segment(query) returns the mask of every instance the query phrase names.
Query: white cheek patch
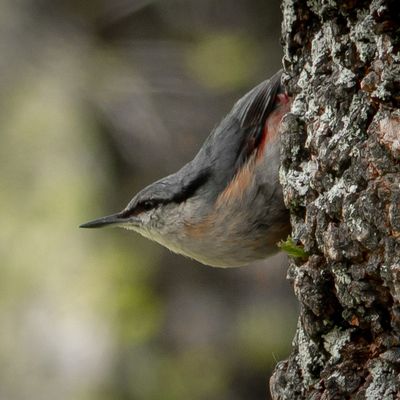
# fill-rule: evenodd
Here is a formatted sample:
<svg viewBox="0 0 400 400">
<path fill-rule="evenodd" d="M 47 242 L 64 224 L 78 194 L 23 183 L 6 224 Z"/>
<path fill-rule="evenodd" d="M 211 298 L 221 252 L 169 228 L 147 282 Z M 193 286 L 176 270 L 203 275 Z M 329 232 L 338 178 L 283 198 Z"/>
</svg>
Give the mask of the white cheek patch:
<svg viewBox="0 0 400 400">
<path fill-rule="evenodd" d="M 171 236 L 169 233 L 169 226 L 163 226 L 163 225 L 156 227 L 156 223 L 159 217 L 154 210 L 141 215 L 141 222 L 137 224 L 127 222 L 117 226 L 138 233 L 144 237 L 148 239 L 158 243 L 167 248 L 173 252 L 183 254 L 182 246 L 177 242 L 171 240 Z"/>
<path fill-rule="evenodd" d="M 124 224 L 122 225 L 118 225 L 118 227 L 128 230 L 138 231 L 137 228 L 131 225 Z"/>
<path fill-rule="evenodd" d="M 124 226 L 124 228 L 135 231 L 136 232 L 140 234 L 144 237 L 161 245 L 176 253 L 182 254 L 182 250 L 181 246 L 177 243 L 172 242 L 174 241 L 168 240 L 168 235 L 164 235 L 154 231 L 146 229 L 139 228 L 134 226 Z"/>
</svg>

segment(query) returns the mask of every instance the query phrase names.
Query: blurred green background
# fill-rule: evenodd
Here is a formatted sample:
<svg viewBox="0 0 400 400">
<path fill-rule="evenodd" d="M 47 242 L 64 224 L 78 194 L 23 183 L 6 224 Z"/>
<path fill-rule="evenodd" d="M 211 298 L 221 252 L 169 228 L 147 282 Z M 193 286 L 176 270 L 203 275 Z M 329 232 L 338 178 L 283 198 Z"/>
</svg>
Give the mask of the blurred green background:
<svg viewBox="0 0 400 400">
<path fill-rule="evenodd" d="M 162 1 L 140 0 L 64 0 L 2 0 L 0 4 L 0 153 L 1 266 L 0 275 L 0 399 L 75 400 L 103 399 L 168 400 L 205 399 L 209 400 L 266 399 L 267 380 L 276 362 L 288 354 L 295 326 L 296 304 L 285 278 L 287 261 L 282 254 L 244 269 L 221 270 L 205 267 L 173 254 L 131 232 L 121 230 L 79 231 L 79 223 L 120 210 L 141 187 L 175 170 L 191 159 L 209 132 L 241 95 L 281 67 L 279 0 L 168 0 Z"/>
</svg>

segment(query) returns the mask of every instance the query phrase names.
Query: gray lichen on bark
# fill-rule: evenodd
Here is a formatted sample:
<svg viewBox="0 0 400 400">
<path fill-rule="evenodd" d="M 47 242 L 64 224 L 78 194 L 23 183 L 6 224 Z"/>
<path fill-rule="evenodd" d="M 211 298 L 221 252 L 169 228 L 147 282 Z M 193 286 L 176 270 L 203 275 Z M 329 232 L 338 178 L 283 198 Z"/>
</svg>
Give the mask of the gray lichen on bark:
<svg viewBox="0 0 400 400">
<path fill-rule="evenodd" d="M 283 121 L 283 158 L 280 176 L 286 203 L 291 212 L 293 237 L 311 255 L 306 262 L 291 261 L 288 274 L 300 303 L 300 314 L 292 353 L 288 360 L 279 363 L 270 382 L 273 399 L 400 399 L 400 110 L 400 12 L 396 1 L 382 0 L 284 0 L 282 6 L 284 17 L 282 28 L 283 32 L 285 80 L 289 93 L 293 98 L 291 113 Z"/>
</svg>

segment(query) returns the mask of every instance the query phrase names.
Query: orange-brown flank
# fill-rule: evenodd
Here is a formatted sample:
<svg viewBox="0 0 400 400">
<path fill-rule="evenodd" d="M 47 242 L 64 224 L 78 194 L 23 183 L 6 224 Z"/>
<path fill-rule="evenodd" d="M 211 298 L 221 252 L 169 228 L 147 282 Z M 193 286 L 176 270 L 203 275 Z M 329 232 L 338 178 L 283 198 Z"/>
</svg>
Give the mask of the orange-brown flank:
<svg viewBox="0 0 400 400">
<path fill-rule="evenodd" d="M 196 224 L 185 224 L 185 230 L 189 236 L 198 238 L 202 237 L 211 230 L 216 220 L 216 209 L 222 206 L 226 205 L 242 196 L 246 189 L 251 183 L 254 176 L 254 170 L 257 164 L 262 161 L 266 146 L 277 138 L 279 132 L 280 124 L 284 115 L 289 111 L 291 102 L 289 97 L 285 94 L 279 94 L 277 97 L 278 106 L 268 117 L 265 124 L 261 141 L 255 152 L 238 172 L 224 190 L 218 197 L 212 212 Z"/>
</svg>

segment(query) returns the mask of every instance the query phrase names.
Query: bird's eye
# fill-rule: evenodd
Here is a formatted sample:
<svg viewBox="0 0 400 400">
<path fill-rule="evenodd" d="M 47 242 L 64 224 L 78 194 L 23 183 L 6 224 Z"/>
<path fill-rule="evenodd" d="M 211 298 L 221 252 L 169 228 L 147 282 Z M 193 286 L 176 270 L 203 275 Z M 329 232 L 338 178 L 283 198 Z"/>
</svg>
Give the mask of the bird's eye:
<svg viewBox="0 0 400 400">
<path fill-rule="evenodd" d="M 153 202 L 149 200 L 150 201 L 144 201 L 142 204 L 143 209 L 147 211 L 153 208 L 154 206 L 154 202 Z"/>
<path fill-rule="evenodd" d="M 123 216 L 127 218 L 136 216 L 142 213 L 142 212 L 146 212 L 151 210 L 155 208 L 159 202 L 155 200 L 146 200 L 138 203 L 133 207 L 126 210 L 125 211 Z"/>
<path fill-rule="evenodd" d="M 145 211 L 148 211 L 154 208 L 156 208 L 155 207 L 157 203 L 153 200 L 145 200 L 147 201 L 143 201 L 140 205 L 140 208 Z"/>
</svg>

